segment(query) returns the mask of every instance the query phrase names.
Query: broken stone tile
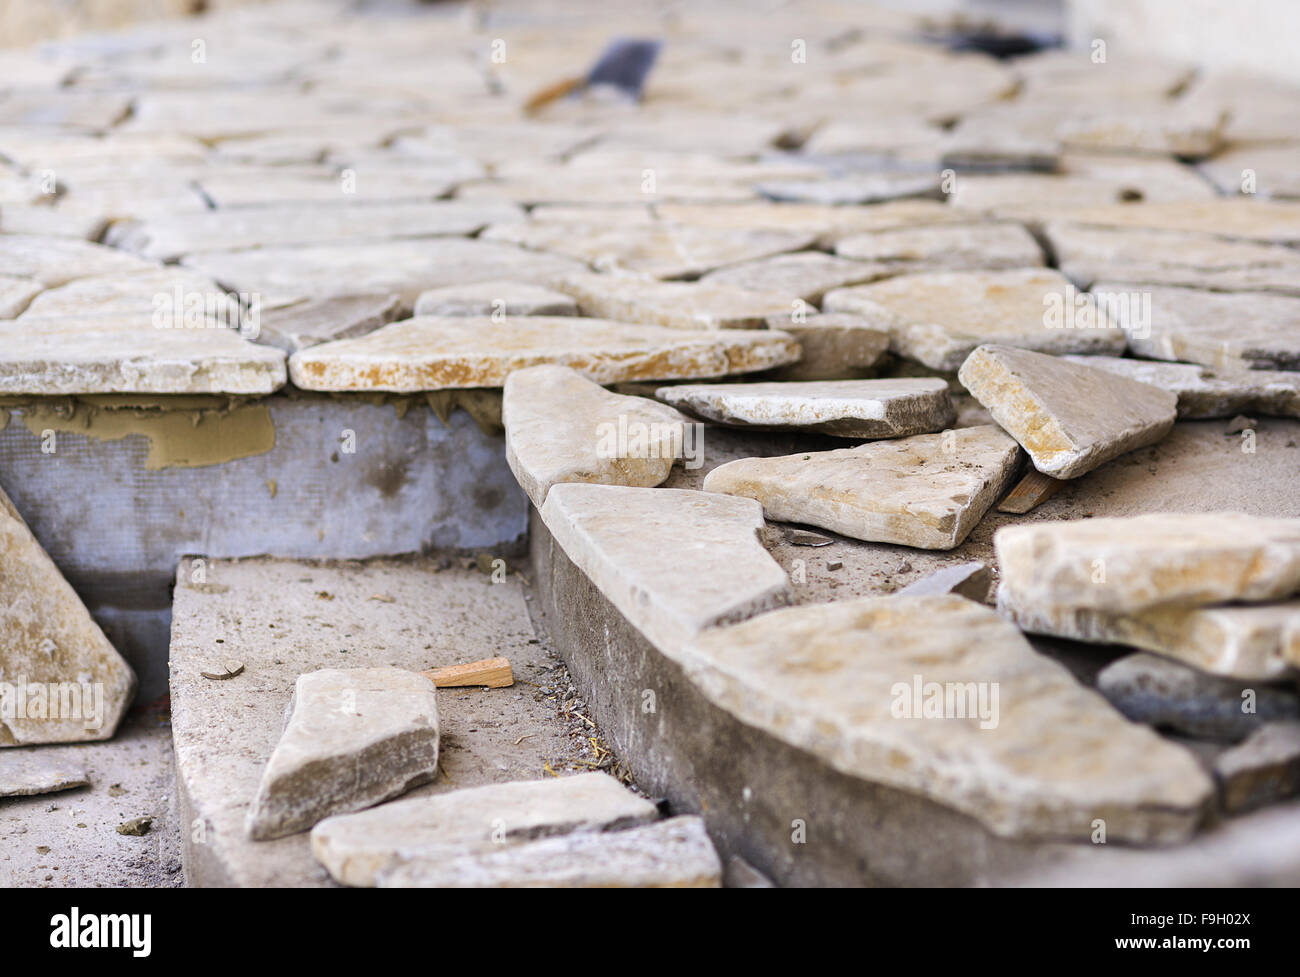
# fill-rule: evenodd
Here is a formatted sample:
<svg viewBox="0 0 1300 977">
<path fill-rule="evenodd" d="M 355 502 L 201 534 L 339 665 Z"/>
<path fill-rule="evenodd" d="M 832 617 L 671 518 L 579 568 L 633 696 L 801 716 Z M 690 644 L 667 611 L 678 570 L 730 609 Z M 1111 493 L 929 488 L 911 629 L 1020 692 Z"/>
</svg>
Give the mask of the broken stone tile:
<svg viewBox="0 0 1300 977">
<path fill-rule="evenodd" d="M 993 536 L 1000 574 L 1000 600 L 1031 613 L 1040 607 L 1068 607 L 1127 613 L 1167 604 L 1204 605 L 1240 601 L 1258 602 L 1282 599 L 1300 590 L 1300 519 L 1263 518 L 1228 512 L 1192 514 L 1154 513 L 1138 516 L 1035 523 L 1001 527 Z"/>
<path fill-rule="evenodd" d="M 622 831 L 579 832 L 473 855 L 452 856 L 444 860 L 403 861 L 379 874 L 375 882 L 379 888 L 514 888 L 526 887 L 601 888 L 715 888 L 721 885 L 722 867 L 700 817 L 685 816 Z"/>
<path fill-rule="evenodd" d="M 1193 363 L 1182 363 L 1097 356 L 1086 357 L 1066 356 L 1066 360 L 1097 368 L 1169 391 L 1178 397 L 1177 410 L 1179 419 L 1199 419 L 1228 417 L 1247 412 L 1283 417 L 1300 417 L 1300 372 L 1256 370 L 1230 366 L 1213 369 Z"/>
<path fill-rule="evenodd" d="M 890 331 L 892 351 L 939 371 L 955 372 L 976 347 L 991 342 L 1047 353 L 1121 353 L 1126 345 L 1125 335 L 1094 307 L 1086 294 L 1077 294 L 1066 278 L 1052 269 L 1033 268 L 1013 270 L 922 273 L 829 292 L 822 305 L 825 311 L 860 315 L 870 325 Z M 1076 307 L 1089 311 L 1096 328 L 1084 329 L 1053 325 L 1050 313 L 1054 303 L 1064 305 L 1073 300 Z"/>
<path fill-rule="evenodd" d="M 535 283 L 584 269 L 578 262 L 556 255 L 528 252 L 510 245 L 476 239 L 434 238 L 426 240 L 373 242 L 322 245 L 294 248 L 266 248 L 237 252 L 205 252 L 186 255 L 182 264 L 200 271 L 238 291 L 261 294 L 265 305 L 274 306 L 337 295 L 378 292 L 399 294 L 406 307 L 412 307 L 421 292 L 438 287 L 504 279 Z"/>
<path fill-rule="evenodd" d="M 896 596 L 920 597 L 953 594 L 981 603 L 986 602 L 992 578 L 991 572 L 986 564 L 977 561 L 943 568 L 895 592 Z"/>
<path fill-rule="evenodd" d="M 586 223 L 559 221 L 495 224 L 480 235 L 481 240 L 510 242 L 533 251 L 544 251 L 579 260 L 601 271 L 620 270 L 661 279 L 693 277 L 724 266 L 806 248 L 813 242 L 813 235 L 797 231 L 775 230 L 738 230 L 659 223 L 654 224 Z"/>
<path fill-rule="evenodd" d="M 363 810 L 435 778 L 438 761 L 439 729 L 435 685 L 425 676 L 398 668 L 363 668 L 359 669 L 323 669 L 298 676 L 289 708 L 284 732 L 268 762 L 246 819 L 246 831 L 252 840 L 267 840 L 305 831 L 326 817 Z"/>
<path fill-rule="evenodd" d="M 1225 112 L 1163 100 L 1134 100 L 1125 98 L 1122 104 L 1100 110 L 1086 108 L 1067 115 L 1055 130 L 1064 147 L 1075 151 L 1170 155 L 1185 159 L 1201 159 L 1212 155 L 1224 145 Z"/>
<path fill-rule="evenodd" d="M 512 204 L 484 202 L 472 203 L 450 200 L 429 202 L 409 201 L 398 204 L 283 205 L 155 217 L 150 220 L 115 224 L 105 240 L 112 246 L 161 261 L 174 261 L 187 254 L 197 252 L 236 251 L 249 249 L 473 234 L 491 224 L 523 219 L 523 212 Z"/>
<path fill-rule="evenodd" d="M 628 790 L 607 774 L 596 772 L 542 780 L 501 783 L 400 800 L 359 813 L 334 816 L 318 823 L 311 833 L 312 853 L 338 883 L 371 888 L 383 872 L 411 862 L 443 863 L 451 859 L 485 855 L 506 846 L 516 846 L 550 836 L 618 830 L 647 824 L 658 817 L 655 805 Z"/>
<path fill-rule="evenodd" d="M 809 382 L 772 382 L 724 384 L 694 384 L 660 387 L 654 396 L 699 418 L 721 424 L 770 430 L 803 430 L 853 438 L 893 438 L 942 430 L 953 422 L 955 417 L 946 381 L 939 378 L 903 378 Z"/>
<path fill-rule="evenodd" d="M 662 204 L 655 208 L 662 220 L 694 226 L 749 230 L 761 229 L 786 230 L 816 235 L 815 247 L 831 248 L 838 240 L 850 235 L 935 224 L 969 222 L 969 218 L 937 200 L 909 199 L 864 206 L 841 206 L 772 202 L 708 205 Z"/>
<path fill-rule="evenodd" d="M 238 167 L 230 163 L 209 175 L 200 174 L 197 182 L 204 196 L 222 211 L 237 209 L 293 205 L 313 205 L 321 211 L 361 205 L 365 206 L 405 201 L 414 204 L 433 202 L 449 193 L 459 181 L 476 178 L 482 170 L 474 161 L 456 160 L 440 165 L 431 160 L 420 160 L 408 166 L 395 167 L 346 167 L 336 172 L 331 167 Z"/>
<path fill-rule="evenodd" d="M 1133 354 L 1159 360 L 1181 360 L 1213 368 L 1241 368 L 1300 371 L 1300 298 L 1262 293 L 1219 293 L 1190 288 L 1150 288 L 1142 289 L 1151 296 L 1149 329 L 1129 329 L 1128 346 Z M 1094 294 L 1117 294 L 1127 287 L 1107 281 L 1093 286 Z"/>
<path fill-rule="evenodd" d="M 1211 197 L 1203 200 L 1155 202 L 1065 209 L 1061 213 L 1061 221 L 1084 226 L 1173 232 L 1264 243 L 1300 243 L 1300 202 Z"/>
<path fill-rule="evenodd" d="M 800 300 L 795 295 L 776 291 L 752 291 L 739 287 L 702 282 L 659 282 L 614 275 L 583 274 L 558 277 L 551 284 L 576 300 L 583 314 L 624 322 L 683 329 L 763 329 L 769 317 L 790 314 Z"/>
<path fill-rule="evenodd" d="M 415 316 L 467 316 L 578 315 L 577 303 L 567 295 L 541 286 L 505 280 L 449 286 L 422 292 L 415 304 Z"/>
<path fill-rule="evenodd" d="M 802 352 L 799 362 L 778 368 L 772 375 L 775 379 L 793 381 L 859 379 L 872 376 L 887 354 L 890 338 L 887 331 L 868 326 L 861 317 L 848 314 L 818 314 L 804 315 L 793 312 L 781 317 L 770 317 L 767 321 L 768 328 L 786 331 L 798 341 Z"/>
<path fill-rule="evenodd" d="M 870 204 L 906 198 L 940 198 L 940 179 L 938 173 L 892 172 L 866 173 L 811 180 L 770 181 L 758 184 L 757 189 L 764 196 L 773 201 L 803 203 L 837 206 Z"/>
<path fill-rule="evenodd" d="M 84 766 L 66 759 L 57 759 L 34 749 L 13 749 L 0 751 L 0 797 L 25 796 L 56 792 L 89 785 L 90 781 Z"/>
<path fill-rule="evenodd" d="M 1128 645 L 1175 659 L 1207 673 L 1241 679 L 1268 681 L 1285 677 L 1300 660 L 1300 602 L 1198 607 L 1167 604 L 1125 614 L 1061 604 L 1019 603 L 1012 587 L 1000 590 L 998 607 L 1024 631 L 1095 643 Z"/>
<path fill-rule="evenodd" d="M 792 602 L 793 593 L 786 575 L 759 542 L 758 534 L 764 525 L 761 505 L 751 500 L 688 490 L 573 484 L 554 485 L 540 514 L 557 543 L 610 602 L 652 643 L 668 653 L 705 629 L 740 620 Z"/>
<path fill-rule="evenodd" d="M 865 263 L 879 270 L 878 278 L 910 273 L 949 270 L 1027 268 L 1043 264 L 1042 251 L 1032 236 L 1019 224 L 989 223 L 899 229 L 843 238 L 836 244 L 836 254 Z"/>
<path fill-rule="evenodd" d="M 1175 730 L 1193 737 L 1232 742 L 1244 739 L 1272 721 L 1300 719 L 1300 700 L 1294 692 L 1281 687 L 1262 685 L 1244 685 L 1241 680 L 1216 677 L 1164 657 L 1139 652 L 1120 659 L 1107 666 L 1097 675 L 1097 690 L 1130 720 L 1159 728 Z"/>
<path fill-rule="evenodd" d="M 813 251 L 781 255 L 747 262 L 710 272 L 700 280 L 701 284 L 716 285 L 755 291 L 779 292 L 798 297 L 809 303 L 818 303 L 826 291 L 884 277 L 877 270 L 862 263 Z"/>
<path fill-rule="evenodd" d="M 1043 232 L 1057 255 L 1060 269 L 1084 289 L 1102 281 L 1207 289 L 1218 292 L 1271 292 L 1300 297 L 1300 252 L 1285 246 L 1178 231 L 1090 226 L 1062 221 L 1048 221 Z"/>
<path fill-rule="evenodd" d="M 1255 194 L 1268 198 L 1300 198 L 1300 143 L 1279 145 L 1235 145 L 1200 164 L 1201 171 L 1225 194 Z"/>
<path fill-rule="evenodd" d="M 130 274 L 90 275 L 43 291 L 32 300 L 20 317 L 19 325 L 26 323 L 39 330 L 38 320 L 83 318 L 88 331 L 92 331 L 96 321 L 117 318 L 134 318 L 145 328 L 164 328 L 154 322 L 155 311 L 168 313 L 160 321 L 170 327 L 188 322 L 190 328 L 197 328 L 199 322 L 207 319 L 239 325 L 239 301 L 206 277 L 181 268 L 151 266 Z M 177 310 L 177 319 L 172 321 L 170 310 Z"/>
<path fill-rule="evenodd" d="M 0 747 L 107 739 L 112 736 L 136 692 L 136 675 L 109 642 L 74 591 L 30 531 L 9 498 L 0 489 L 0 563 L 6 570 L 0 577 L 0 693 Z"/>
<path fill-rule="evenodd" d="M 1182 841 L 1193 833 L 1214 788 L 1191 754 L 1117 715 L 1097 694 L 1081 686 L 1062 666 L 1035 652 L 1012 625 L 973 601 L 951 596 L 875 597 L 800 606 L 701 635 L 681 652 L 683 668 L 706 696 L 742 721 L 812 754 L 843 774 L 913 792 L 965 813 L 1001 837 L 1087 840 L 1103 817 L 1109 839 L 1144 843 Z"/>
<path fill-rule="evenodd" d="M 570 366 L 597 383 L 718 377 L 761 370 L 797 360 L 799 347 L 788 334 L 770 330 L 731 330 L 689 331 L 579 317 L 526 316 L 497 322 L 479 317 L 421 317 L 395 322 L 363 337 L 327 343 L 294 353 L 289 366 L 294 385 L 307 390 L 381 390 L 403 392 L 470 387 L 501 387 L 510 371 L 543 364 Z"/>
<path fill-rule="evenodd" d="M 1300 721 L 1266 723 L 1240 744 L 1222 753 L 1214 762 L 1214 773 L 1219 783 L 1222 807 L 1229 814 L 1243 813 L 1300 794 Z"/>
<path fill-rule="evenodd" d="M 1156 443 L 1169 433 L 1176 417 L 1177 397 L 1166 390 L 1077 363 L 1014 347 L 987 345 L 974 350 L 957 373 L 961 383 L 1026 450 L 1038 472 L 1057 478 L 1076 478 L 1126 452 Z"/>
<path fill-rule="evenodd" d="M 43 290 L 43 285 L 28 279 L 16 278 L 0 274 L 0 319 L 12 319 L 25 310 L 33 298 Z"/>
<path fill-rule="evenodd" d="M 53 237 L 40 237 L 16 234 L 0 235 L 0 266 L 6 276 L 32 280 L 48 287 L 63 285 L 78 278 L 112 274 L 124 275 L 144 270 L 156 270 L 159 265 L 105 246 L 84 241 Z"/>
<path fill-rule="evenodd" d="M 704 480 L 703 490 L 758 499 L 768 519 L 812 525 L 856 539 L 905 545 L 925 549 L 950 549 L 960 544 L 1004 490 L 1016 469 L 1020 451 L 1014 440 L 994 426 L 982 426 L 872 443 L 857 447 L 770 458 L 742 459 L 714 468 Z"/>
<path fill-rule="evenodd" d="M 259 341 L 290 353 L 325 342 L 364 335 L 398 318 L 404 312 L 398 295 L 376 293 L 356 295 L 343 295 L 317 300 L 310 300 L 263 312 L 258 337 Z"/>
<path fill-rule="evenodd" d="M 505 380 L 501 415 L 505 430 L 507 463 L 536 507 L 541 507 L 551 486 L 561 482 L 586 482 L 651 487 L 665 482 L 676 459 L 682 456 L 688 419 L 674 409 L 642 397 L 610 393 L 569 367 L 542 365 L 514 371 Z"/>
</svg>

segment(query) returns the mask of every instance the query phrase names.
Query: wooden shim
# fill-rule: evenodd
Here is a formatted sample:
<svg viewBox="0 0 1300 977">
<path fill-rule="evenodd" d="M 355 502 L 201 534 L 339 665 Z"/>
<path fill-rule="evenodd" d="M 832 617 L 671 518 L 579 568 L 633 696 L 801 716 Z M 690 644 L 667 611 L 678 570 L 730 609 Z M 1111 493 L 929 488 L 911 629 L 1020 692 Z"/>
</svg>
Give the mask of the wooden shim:
<svg viewBox="0 0 1300 977">
<path fill-rule="evenodd" d="M 513 685 L 513 675 L 509 659 L 502 657 L 495 657 L 478 661 L 450 666 L 421 672 L 421 674 L 430 679 L 439 687 L 485 686 L 489 688 L 501 688 Z"/>
</svg>

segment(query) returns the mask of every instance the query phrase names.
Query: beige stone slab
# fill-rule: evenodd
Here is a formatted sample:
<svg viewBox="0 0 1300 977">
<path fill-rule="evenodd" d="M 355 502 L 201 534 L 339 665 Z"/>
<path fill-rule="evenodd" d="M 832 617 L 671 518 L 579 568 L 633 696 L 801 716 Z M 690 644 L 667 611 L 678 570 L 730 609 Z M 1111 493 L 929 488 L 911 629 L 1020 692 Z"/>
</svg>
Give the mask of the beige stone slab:
<svg viewBox="0 0 1300 977">
<path fill-rule="evenodd" d="M 111 274 L 129 274 L 143 270 L 156 270 L 157 264 L 98 244 L 58 237 L 45 237 L 16 234 L 0 235 L 0 267 L 7 276 L 32 280 L 48 287 L 58 286 L 82 277 Z"/>
<path fill-rule="evenodd" d="M 482 282 L 469 285 L 453 285 L 422 292 L 415 304 L 415 316 L 471 316 L 574 315 L 578 314 L 577 304 L 571 297 L 555 290 L 527 283 L 503 280 Z"/>
<path fill-rule="evenodd" d="M 602 485 L 562 484 L 552 487 L 540 515 L 559 546 L 603 594 L 652 644 L 670 654 L 703 630 L 742 620 L 793 601 L 793 593 L 786 575 L 761 545 L 758 536 L 764 525 L 761 505 L 751 500 L 688 490 L 642 488 Z"/>
<path fill-rule="evenodd" d="M 1197 419 L 1226 417 L 1254 413 L 1285 417 L 1300 417 L 1300 372 L 1245 369 L 1242 365 L 1211 368 L 1196 364 L 1097 356 L 1089 357 L 1067 356 L 1063 359 L 1104 370 L 1169 391 L 1178 397 L 1177 410 L 1180 419 Z"/>
<path fill-rule="evenodd" d="M 700 279 L 701 284 L 717 285 L 754 291 L 779 292 L 798 297 L 809 303 L 818 303 L 826 291 L 886 277 L 879 270 L 864 263 L 813 251 L 780 255 L 741 263 L 711 272 Z"/>
<path fill-rule="evenodd" d="M 1018 224 L 988 223 L 899 229 L 843 238 L 836 244 L 836 254 L 878 267 L 885 272 L 877 276 L 946 270 L 1027 268 L 1043 264 L 1043 253 L 1031 234 Z"/>
<path fill-rule="evenodd" d="M 133 318 L 153 328 L 155 312 L 171 326 L 173 313 L 180 317 L 189 312 L 191 323 L 202 317 L 239 325 L 239 301 L 206 276 L 178 267 L 149 266 L 133 273 L 123 274 L 119 272 L 87 276 L 44 290 L 32 300 L 20 317 L 20 323 L 28 323 L 39 329 L 35 320 L 83 318 L 90 331 L 100 320 Z"/>
<path fill-rule="evenodd" d="M 514 371 L 505 380 L 502 407 L 507 463 L 536 507 L 541 507 L 551 486 L 563 481 L 653 487 L 666 480 L 676 459 L 682 456 L 689 419 L 670 407 L 645 398 L 610 393 L 569 367 L 542 365 Z"/>
<path fill-rule="evenodd" d="M 554 278 L 552 286 L 576 299 L 582 314 L 626 322 L 681 329 L 749 329 L 764 328 L 769 317 L 792 313 L 803 305 L 796 295 L 773 290 L 755 291 L 737 286 L 707 282 L 658 282 L 618 275 L 577 274 Z"/>
<path fill-rule="evenodd" d="M 72 129 L 107 130 L 125 117 L 131 108 L 131 97 L 120 93 L 79 91 L 71 89 L 56 88 L 48 90 L 34 90 L 13 92 L 0 100 L 0 126 L 66 127 Z"/>
<path fill-rule="evenodd" d="M 843 774 L 913 792 L 971 816 L 1000 837 L 1088 840 L 1102 819 L 1110 842 L 1165 843 L 1186 840 L 1196 829 L 1214 787 L 1191 754 L 1118 715 L 1099 695 L 1081 686 L 1062 666 L 1034 652 L 1017 630 L 993 612 L 959 596 L 892 597 L 852 599 L 783 610 L 701 636 L 681 653 L 684 669 L 705 695 L 743 721 L 814 755 Z"/>
<path fill-rule="evenodd" d="M 1174 201 L 1062 209 L 1061 220 L 1092 226 L 1153 230 L 1212 235 L 1223 238 L 1270 243 L 1300 243 L 1300 202 L 1219 197 L 1197 201 Z"/>
<path fill-rule="evenodd" d="M 1075 294 L 1070 282 L 1054 269 L 1032 268 L 1000 271 L 943 272 L 909 275 L 828 293 L 822 305 L 825 311 L 860 315 L 872 326 L 890 331 L 892 351 L 937 370 L 956 371 L 977 346 L 992 342 L 1048 353 L 1122 353 L 1126 336 L 1100 313 L 1094 316 L 1097 328 L 1071 329 L 1054 326 L 1049 314 L 1054 303 L 1061 304 L 1070 296 L 1078 306 L 1093 309 L 1088 296 Z"/>
<path fill-rule="evenodd" d="M 1237 601 L 1259 602 L 1281 599 L 1300 591 L 1300 519 L 1262 518 L 1228 511 L 1195 514 L 1155 513 L 1139 516 L 1036 523 L 1003 527 L 995 534 L 994 543 L 1007 604 L 1030 610 L 1039 606 L 1062 606 L 1118 613 L 1141 611 L 1159 605 L 1206 605 Z"/>
<path fill-rule="evenodd" d="M 79 763 L 69 757 L 54 758 L 42 751 L 32 748 L 0 751 L 0 797 L 28 796 L 55 792 L 87 786 L 90 782 L 84 763 Z"/>
<path fill-rule="evenodd" d="M 854 438 L 891 438 L 938 431 L 950 426 L 956 417 L 945 380 L 939 378 L 902 378 L 808 382 L 775 382 L 712 384 L 689 384 L 661 387 L 656 392 L 655 397 L 702 419 L 731 426 L 775 430 L 803 430 Z"/>
<path fill-rule="evenodd" d="M 199 175 L 198 183 L 204 195 L 222 210 L 311 203 L 322 208 L 383 203 L 396 201 L 427 202 L 447 195 L 460 181 L 475 178 L 481 171 L 477 164 L 465 159 L 436 167 L 431 161 L 421 161 L 400 168 L 395 172 L 379 167 L 342 167 L 336 173 L 330 168 L 308 173 L 288 172 L 288 167 L 251 167 L 246 171 L 223 167 L 211 175 Z"/>
<path fill-rule="evenodd" d="M 642 167 L 616 173 L 600 172 L 589 168 L 561 166 L 547 167 L 539 165 L 526 172 L 518 172 L 508 178 L 464 183 L 456 189 L 457 198 L 465 200 L 502 200 L 524 205 L 551 204 L 618 204 L 641 205 L 665 202 L 688 203 L 716 203 L 754 200 L 759 196 L 752 187 L 729 175 L 681 175 L 674 179 L 660 179 L 657 173 L 651 183 Z"/>
<path fill-rule="evenodd" d="M 1263 197 L 1293 199 L 1300 198 L 1300 142 L 1279 145 L 1263 144 L 1234 145 L 1201 164 L 1201 171 L 1225 194 L 1257 194 Z"/>
<path fill-rule="evenodd" d="M 328 818 L 311 830 L 312 853 L 337 881 L 349 886 L 372 887 L 380 874 L 402 863 L 418 861 L 442 862 L 460 856 L 481 855 L 548 836 L 613 830 L 650 823 L 658 817 L 654 804 L 623 787 L 606 773 L 589 773 L 566 777 L 488 785 L 388 803 L 368 811 Z"/>
<path fill-rule="evenodd" d="M 973 351 L 959 370 L 958 379 L 992 415 L 996 422 L 1024 447 L 1038 471 L 1055 478 L 1076 478 L 1122 454 L 1157 442 L 1170 432 L 1177 414 L 1177 396 L 1167 390 L 1071 361 L 1008 346 L 984 345 Z"/>
<path fill-rule="evenodd" d="M 324 342 L 364 335 L 398 318 L 403 312 L 400 297 L 394 294 L 372 293 L 356 295 L 344 295 L 301 302 L 288 306 L 262 312 L 258 340 L 291 353 Z"/>
<path fill-rule="evenodd" d="M 766 197 L 774 201 L 837 206 L 870 204 L 909 198 L 939 198 L 940 179 L 938 173 L 892 172 L 884 171 L 870 174 L 855 174 L 811 180 L 768 181 L 757 185 L 757 189 Z"/>
<path fill-rule="evenodd" d="M 379 888 L 713 888 L 721 886 L 722 867 L 700 817 L 684 816 L 621 831 L 581 832 L 542 840 L 477 855 L 455 856 L 439 861 L 426 860 L 402 862 L 378 875 L 376 883 Z"/>
<path fill-rule="evenodd" d="M 433 780 L 437 773 L 439 729 L 434 682 L 414 671 L 386 668 L 323 669 L 299 675 L 288 708 L 285 729 L 264 769 L 258 790 L 246 817 L 246 830 L 251 839 L 264 841 L 307 830 L 326 817 L 363 810 L 401 794 L 412 787 Z"/>
<path fill-rule="evenodd" d="M 1222 753 L 1214 762 L 1214 772 L 1220 784 L 1223 809 L 1234 814 L 1255 809 L 1300 793 L 1300 721 L 1291 720 L 1266 724 L 1240 744 Z"/>
<path fill-rule="evenodd" d="M 994 426 L 979 426 L 872 443 L 857 447 L 768 458 L 741 459 L 713 468 L 703 483 L 704 490 L 757 499 L 769 519 L 817 526 L 856 539 L 899 544 L 924 549 L 952 549 L 961 542 L 1006 489 L 1016 470 L 1020 451 L 1014 440 Z"/>
<path fill-rule="evenodd" d="M 0 275 L 0 319 L 11 319 L 17 316 L 27 308 L 33 298 L 43 290 L 41 283 L 26 279 Z"/>
<path fill-rule="evenodd" d="M 803 315 L 797 310 L 784 316 L 768 318 L 768 328 L 784 330 L 798 341 L 803 354 L 798 362 L 778 369 L 773 375 L 775 379 L 794 381 L 856 379 L 872 376 L 888 352 L 890 337 L 886 330 L 870 327 L 862 317 L 846 314 L 823 314 Z"/>
<path fill-rule="evenodd" d="M 787 334 L 770 330 L 729 330 L 689 331 L 577 317 L 529 316 L 496 322 L 486 317 L 424 317 L 395 322 L 364 337 L 324 344 L 294 354 L 289 363 L 294 384 L 304 389 L 413 391 L 468 387 L 501 387 L 510 371 L 543 364 L 571 366 L 597 383 L 643 380 L 706 378 L 762 370 L 797 360 L 798 344 Z"/>
<path fill-rule="evenodd" d="M 0 704 L 0 747 L 110 739 L 130 704 L 137 686 L 135 674 L 110 643 L 5 494 L 0 492 L 0 595 Z"/>
<path fill-rule="evenodd" d="M 25 235 L 45 238 L 60 237 L 92 241 L 98 240 L 105 229 L 108 219 L 105 215 L 63 206 L 7 204 L 0 208 L 0 233 L 7 235 Z"/>
<path fill-rule="evenodd" d="M 767 202 L 709 205 L 661 204 L 655 209 L 662 220 L 691 225 L 746 230 L 767 229 L 796 231 L 816 235 L 816 247 L 833 247 L 836 241 L 845 236 L 901 228 L 966 221 L 966 215 L 956 213 L 942 201 L 922 199 L 910 199 L 859 206 Z"/>
</svg>

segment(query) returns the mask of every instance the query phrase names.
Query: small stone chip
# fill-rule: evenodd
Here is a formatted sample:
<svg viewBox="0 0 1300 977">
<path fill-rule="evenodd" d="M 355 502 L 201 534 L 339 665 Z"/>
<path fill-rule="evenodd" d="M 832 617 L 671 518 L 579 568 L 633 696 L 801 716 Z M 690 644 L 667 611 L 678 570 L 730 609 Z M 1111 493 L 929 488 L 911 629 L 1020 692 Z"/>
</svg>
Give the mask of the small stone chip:
<svg viewBox="0 0 1300 977">
<path fill-rule="evenodd" d="M 119 834 L 130 836 L 142 836 L 150 832 L 153 822 L 153 818 L 148 816 L 144 816 L 131 819 L 120 824 L 116 829 Z"/>
</svg>

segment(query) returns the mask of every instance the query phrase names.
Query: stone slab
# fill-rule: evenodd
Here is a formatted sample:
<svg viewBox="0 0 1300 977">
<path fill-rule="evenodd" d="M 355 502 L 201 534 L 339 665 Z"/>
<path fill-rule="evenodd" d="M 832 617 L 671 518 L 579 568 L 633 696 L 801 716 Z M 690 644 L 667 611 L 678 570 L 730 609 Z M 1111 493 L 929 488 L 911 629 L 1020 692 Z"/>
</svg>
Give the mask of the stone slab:
<svg viewBox="0 0 1300 977">
<path fill-rule="evenodd" d="M 1284 721 L 1264 725 L 1241 743 L 1219 755 L 1214 764 L 1214 773 L 1219 783 L 1222 805 L 1227 812 L 1235 814 L 1255 809 L 1300 793 L 1300 721 Z"/>
<path fill-rule="evenodd" d="M 90 785 L 90 780 L 84 765 L 65 758 L 59 759 L 33 749 L 12 749 L 0 751 L 0 797 L 28 796 L 56 792 Z"/>
<path fill-rule="evenodd" d="M 578 315 L 577 303 L 568 295 L 541 286 L 511 281 L 490 281 L 467 285 L 454 285 L 422 292 L 416 301 L 413 313 L 417 316 L 495 316 L 544 315 Z"/>
<path fill-rule="evenodd" d="M 805 251 L 745 262 L 710 272 L 701 279 L 702 284 L 724 286 L 762 292 L 778 292 L 797 297 L 809 303 L 819 303 L 826 291 L 871 281 L 888 275 L 876 267 L 815 251 Z"/>
<path fill-rule="evenodd" d="M 1102 356 L 1083 357 L 1067 356 L 1062 359 L 1100 369 L 1169 391 L 1178 397 L 1177 410 L 1179 419 L 1197 419 L 1231 417 L 1241 414 L 1261 414 L 1283 417 L 1300 417 L 1300 372 L 1246 369 L 1242 366 L 1207 367 L 1193 363 L 1166 362 Z"/>
<path fill-rule="evenodd" d="M 1027 268 L 1044 264 L 1042 250 L 1031 234 L 1019 224 L 1003 223 L 986 223 L 897 229 L 841 238 L 836 245 L 836 254 L 862 262 L 878 270 L 877 279 L 899 274 L 948 270 L 999 269 Z"/>
<path fill-rule="evenodd" d="M 736 286 L 706 282 L 652 282 L 622 276 L 588 274 L 563 277 L 552 282 L 554 287 L 575 299 L 584 315 L 624 322 L 683 329 L 752 329 L 765 327 L 767 318 L 791 313 L 801 301 L 796 294 L 771 290 L 755 291 Z"/>
<path fill-rule="evenodd" d="M 309 300 L 262 312 L 258 340 L 290 353 L 324 342 L 364 335 L 400 317 L 403 311 L 399 296 L 394 294 L 373 293 L 354 295 L 342 295 L 316 300 Z"/>
<path fill-rule="evenodd" d="M 767 327 L 787 332 L 797 340 L 802 351 L 799 362 L 777 368 L 772 375 L 774 379 L 796 381 L 857 379 L 873 376 L 887 359 L 890 337 L 887 330 L 871 327 L 861 316 L 828 313 L 806 315 L 794 311 L 786 316 L 768 318 Z"/>
</svg>

